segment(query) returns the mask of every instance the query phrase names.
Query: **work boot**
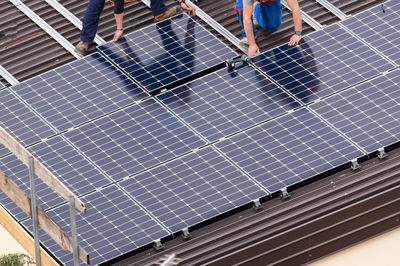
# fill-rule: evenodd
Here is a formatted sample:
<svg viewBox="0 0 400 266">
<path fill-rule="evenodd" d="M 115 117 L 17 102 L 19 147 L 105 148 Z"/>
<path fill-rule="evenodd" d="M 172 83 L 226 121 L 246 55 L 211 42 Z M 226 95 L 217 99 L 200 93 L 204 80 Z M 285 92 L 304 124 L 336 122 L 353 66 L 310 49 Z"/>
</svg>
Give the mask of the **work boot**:
<svg viewBox="0 0 400 266">
<path fill-rule="evenodd" d="M 164 12 L 158 15 L 154 16 L 154 20 L 155 22 L 159 22 L 163 20 L 171 17 L 183 12 L 182 8 L 179 6 L 175 6 L 170 8 Z"/>
<path fill-rule="evenodd" d="M 91 42 L 81 41 L 76 45 L 76 46 L 74 51 L 79 54 L 85 56 L 87 54 L 90 43 Z"/>
</svg>

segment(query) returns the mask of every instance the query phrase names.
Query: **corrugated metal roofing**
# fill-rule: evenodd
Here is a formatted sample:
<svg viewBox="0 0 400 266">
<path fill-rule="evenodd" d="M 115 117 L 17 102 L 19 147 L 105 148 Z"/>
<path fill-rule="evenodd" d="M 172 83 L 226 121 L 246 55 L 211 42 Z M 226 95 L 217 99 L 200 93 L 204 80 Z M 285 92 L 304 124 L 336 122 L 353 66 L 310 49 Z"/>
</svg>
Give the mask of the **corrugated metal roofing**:
<svg viewBox="0 0 400 266">
<path fill-rule="evenodd" d="M 392 198 L 393 188 L 397 189 L 399 176 L 397 167 L 382 167 L 382 162 L 372 159 L 360 173 L 348 170 L 307 186 L 291 194 L 297 200 L 281 202 L 278 198 L 267 202 L 262 211 L 258 212 L 247 210 L 194 232 L 192 240 L 184 241 L 178 238 L 165 244 L 167 249 L 159 254 L 150 249 L 117 265 L 149 263 L 170 252 L 175 252 L 188 264 L 201 264 L 213 261 L 217 264 L 238 262 L 249 263 L 248 259 L 259 259 L 265 256 L 273 258 L 273 263 L 293 265 L 310 261 L 363 239 L 399 225 L 399 202 Z M 74 60 L 74 56 L 66 50 L 9 1 L 4 1 L 0 6 L 0 64 L 18 80 L 22 81 Z M 74 45 L 79 41 L 79 30 L 43 0 L 23 1 L 30 8 Z M 241 39 L 241 29 L 234 11 L 235 0 L 218 1 L 210 0 L 202 0 L 198 4 L 206 13 L 237 37 Z M 148 7 L 140 1 L 128 1 L 125 6 L 125 18 L 124 22 L 125 34 L 153 23 L 152 15 Z M 275 32 L 264 32 L 257 40 L 262 51 L 275 47 L 288 41 L 293 31 L 293 24 L 289 9 L 283 8 L 283 25 Z M 338 18 L 314 0 L 299 0 L 300 7 L 323 26 L 339 21 Z M 115 25 L 113 13 L 112 2 L 107 0 L 100 22 L 98 33 L 104 40 L 110 41 L 114 33 Z M 380 0 L 331 0 L 329 1 L 348 15 L 357 13 L 381 2 Z M 307 246 L 307 240 L 314 236 L 306 230 L 314 230 L 316 223 L 317 216 L 329 217 L 325 225 L 333 228 L 327 231 L 323 238 L 316 238 L 313 246 Z M 88 1 L 64 0 L 56 0 L 79 19 L 83 17 Z M 359 234 L 362 230 L 345 231 L 346 224 L 340 225 L 345 216 L 349 221 L 359 221 L 358 227 L 367 220 L 365 235 Z M 370 200 L 365 203 L 382 205 L 370 211 L 357 205 L 357 200 L 362 201 L 363 197 Z M 314 209 L 314 218 L 310 218 L 307 206 L 321 206 L 321 210 Z M 399 158 L 398 151 L 386 164 L 396 164 Z M 303 22 L 303 34 L 313 31 L 312 27 Z M 290 234 L 292 226 L 297 226 L 303 235 Z M 360 219 L 366 217 L 362 212 L 375 214 L 371 220 Z M 378 204 L 374 196 L 378 195 L 382 195 L 382 202 Z M 177 2 L 171 0 L 167 0 L 166 4 L 170 6 Z M 7 84 L 4 77 L 0 77 L 0 82 Z M 91 45 L 90 53 L 95 51 L 95 45 Z M 332 224 L 333 219 L 338 219 L 336 225 Z M 288 250 L 297 251 L 289 255 Z M 343 215 L 349 209 L 348 217 Z M 294 236 L 303 240 L 295 241 Z M 264 243 L 262 236 L 269 241 Z M 373 179 L 371 175 L 380 176 Z M 391 212 L 387 212 L 389 205 Z M 275 222 L 281 221 L 282 225 Z"/>
</svg>

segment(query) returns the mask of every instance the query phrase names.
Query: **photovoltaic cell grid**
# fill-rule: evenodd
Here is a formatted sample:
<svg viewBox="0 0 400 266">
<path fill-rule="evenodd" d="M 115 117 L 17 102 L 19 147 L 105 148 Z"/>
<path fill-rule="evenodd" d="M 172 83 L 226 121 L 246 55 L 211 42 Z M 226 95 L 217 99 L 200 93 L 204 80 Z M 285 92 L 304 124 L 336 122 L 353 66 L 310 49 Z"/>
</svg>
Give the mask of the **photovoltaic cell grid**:
<svg viewBox="0 0 400 266">
<path fill-rule="evenodd" d="M 90 255 L 90 265 L 96 265 L 110 260 L 118 256 L 151 243 L 155 240 L 170 235 L 167 231 L 141 208 L 128 196 L 115 185 L 112 185 L 82 197 L 82 201 L 86 204 L 89 213 L 83 214 L 77 211 L 76 222 L 77 220 L 78 242 Z M 65 265 L 73 265 L 73 257 L 72 253 L 62 250 L 47 234 L 40 230 L 40 237 L 41 243 Z M 69 215 L 69 204 L 64 204 L 59 207 L 53 209 L 47 212 L 53 219 L 70 234 Z M 23 222 L 24 226 L 32 232 L 32 222 L 30 219 Z"/>
<path fill-rule="evenodd" d="M 10 134 L 24 146 L 33 144 L 42 140 L 50 136 L 55 135 L 55 131 L 51 129 L 49 125 L 44 121 L 19 99 L 8 89 L 0 90 L 0 126 Z M 0 144 L 0 157 L 1 157 L 11 152 Z"/>
<path fill-rule="evenodd" d="M 6 87 L 1 81 L 0 84 L 0 89 L 5 88 Z"/>
<path fill-rule="evenodd" d="M 400 70 L 396 70 L 387 74 L 361 84 L 337 95 L 332 96 L 320 102 L 311 105 L 310 108 L 312 109 L 346 136 L 362 148 L 368 153 L 376 151 L 380 148 L 388 146 L 397 142 L 400 140 L 400 93 L 399 89 L 400 79 Z"/>
<path fill-rule="evenodd" d="M 96 53 L 72 62 L 33 78 L 10 88 L 23 99 L 23 100 L 49 123 L 59 131 L 63 131 L 78 125 L 89 121 L 145 98 L 149 95 L 98 53 Z"/>
<path fill-rule="evenodd" d="M 117 42 L 110 42 L 104 45 L 98 47 L 98 49 L 150 92 L 161 88 L 173 82 L 184 78 L 222 63 L 227 59 L 235 57 L 237 54 L 231 49 L 202 26 L 196 22 L 186 14 L 183 14 L 149 26 L 129 34 L 122 38 Z"/>
<path fill-rule="evenodd" d="M 212 142 L 265 121 L 300 106 L 300 104 L 285 92 L 262 75 L 259 71 L 248 65 L 232 70 L 223 69 L 191 82 L 162 94 L 157 97 L 165 106 L 169 108 L 180 118 L 202 135 L 207 141 Z"/>
<path fill-rule="evenodd" d="M 145 101 L 129 107 L 75 129 L 64 134 L 81 152 L 89 158 L 115 181 L 146 169 L 189 152 L 206 144 L 200 137 L 196 135 L 159 103 L 152 98 Z"/>
<path fill-rule="evenodd" d="M 27 149 L 68 188 L 76 195 L 79 196 L 88 193 L 111 183 L 112 182 L 108 179 L 73 147 L 61 137 L 58 136 L 30 147 Z M 29 174 L 29 169 L 18 159 L 13 154 L 0 159 L 0 170 L 11 178 L 22 189 L 29 195 L 30 191 Z M 45 209 L 51 208 L 64 202 L 62 198 L 45 184 L 38 178 L 36 178 L 36 190 L 38 197 L 38 204 Z M 10 205 L 12 207 L 6 207 L 12 213 L 21 219 L 26 217 L 19 208 L 15 209 Z"/>
<path fill-rule="evenodd" d="M 359 14 L 353 16 L 341 23 L 352 32 L 356 34 L 367 43 L 379 51 L 392 60 L 398 65 L 400 65 L 400 50 L 399 46 L 400 40 L 400 2 L 397 0 L 386 1 L 382 11 L 382 6 L 379 5 L 374 7 Z"/>
<path fill-rule="evenodd" d="M 260 183 L 271 193 L 275 192 L 344 164 L 363 155 L 361 151 L 306 108 L 302 108 L 290 113 L 265 123 L 225 140 L 214 145 L 230 158 L 251 177 Z"/>
<path fill-rule="evenodd" d="M 340 91 L 356 84 L 366 79 L 371 78 L 395 67 L 391 63 L 348 32 L 338 24 L 332 24 L 332 25 L 303 37 L 303 41 L 297 46 L 290 47 L 286 44 L 268 51 L 251 59 L 260 69 L 288 91 L 306 104 Z"/>
<path fill-rule="evenodd" d="M 207 147 L 184 156 L 120 182 L 119 185 L 123 188 L 171 231 L 176 232 L 214 217 L 267 195 L 268 193 L 242 173 L 230 162 L 211 147 Z"/>
</svg>

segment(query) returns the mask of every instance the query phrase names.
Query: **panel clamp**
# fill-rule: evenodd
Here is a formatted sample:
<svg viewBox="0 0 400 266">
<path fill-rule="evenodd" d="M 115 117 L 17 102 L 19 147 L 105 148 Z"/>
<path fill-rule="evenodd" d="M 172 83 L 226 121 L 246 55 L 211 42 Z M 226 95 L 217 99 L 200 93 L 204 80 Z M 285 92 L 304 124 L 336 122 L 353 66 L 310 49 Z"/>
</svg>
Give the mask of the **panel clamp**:
<svg viewBox="0 0 400 266">
<path fill-rule="evenodd" d="M 352 161 L 351 159 L 351 165 L 352 163 L 351 168 L 354 170 L 356 170 L 361 168 L 361 165 L 359 164 L 357 159 L 353 159 Z"/>
<path fill-rule="evenodd" d="M 160 239 L 156 239 L 158 240 L 154 240 L 154 246 L 155 250 L 158 250 L 156 251 L 164 249 L 164 245 L 162 244 Z"/>
<path fill-rule="evenodd" d="M 262 204 L 260 203 L 260 199 L 255 199 L 257 200 L 253 200 L 253 209 L 256 211 L 260 210 L 261 208 L 262 210 Z"/>
<path fill-rule="evenodd" d="M 388 155 L 385 151 L 384 148 L 380 148 L 379 150 L 378 148 L 378 154 L 379 152 L 378 157 L 380 159 L 384 159 L 388 157 Z"/>
<path fill-rule="evenodd" d="M 184 240 L 186 240 L 192 237 L 192 235 L 190 233 L 188 228 L 184 228 L 182 231 L 182 234 L 181 235 Z"/>
<path fill-rule="evenodd" d="M 290 198 L 291 196 L 288 192 L 286 187 L 280 190 L 280 196 L 282 200 L 284 200 Z"/>
<path fill-rule="evenodd" d="M 225 62 L 228 69 L 234 69 L 236 68 L 236 64 L 239 63 L 244 64 L 248 62 L 249 60 L 247 56 L 248 55 L 242 55 L 238 56 L 231 59 L 226 60 Z"/>
</svg>

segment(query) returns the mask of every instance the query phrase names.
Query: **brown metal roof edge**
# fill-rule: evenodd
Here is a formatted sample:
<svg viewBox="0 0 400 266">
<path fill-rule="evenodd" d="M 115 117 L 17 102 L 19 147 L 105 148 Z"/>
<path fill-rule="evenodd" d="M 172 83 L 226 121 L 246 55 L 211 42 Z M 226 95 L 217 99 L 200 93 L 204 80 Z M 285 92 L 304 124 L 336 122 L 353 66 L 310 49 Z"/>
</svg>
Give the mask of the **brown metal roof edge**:
<svg viewBox="0 0 400 266">
<path fill-rule="evenodd" d="M 220 221 L 191 232 L 192 238 L 184 241 L 180 237 L 164 243 L 165 248 L 161 251 L 147 250 L 117 263 L 114 265 L 152 265 L 156 261 L 168 254 L 175 253 L 178 258 L 182 259 L 182 265 L 230 265 L 234 264 L 247 265 L 298 265 L 311 262 L 382 233 L 400 226 L 400 200 L 398 196 L 400 192 L 400 148 L 390 152 L 390 157 L 384 160 L 376 158 L 362 163 L 362 169 L 357 171 L 348 169 L 298 189 L 291 192 L 292 197 L 288 200 L 283 201 L 278 198 L 274 198 L 264 203 L 263 209 L 256 212 L 252 209 L 248 209 Z"/>
</svg>

